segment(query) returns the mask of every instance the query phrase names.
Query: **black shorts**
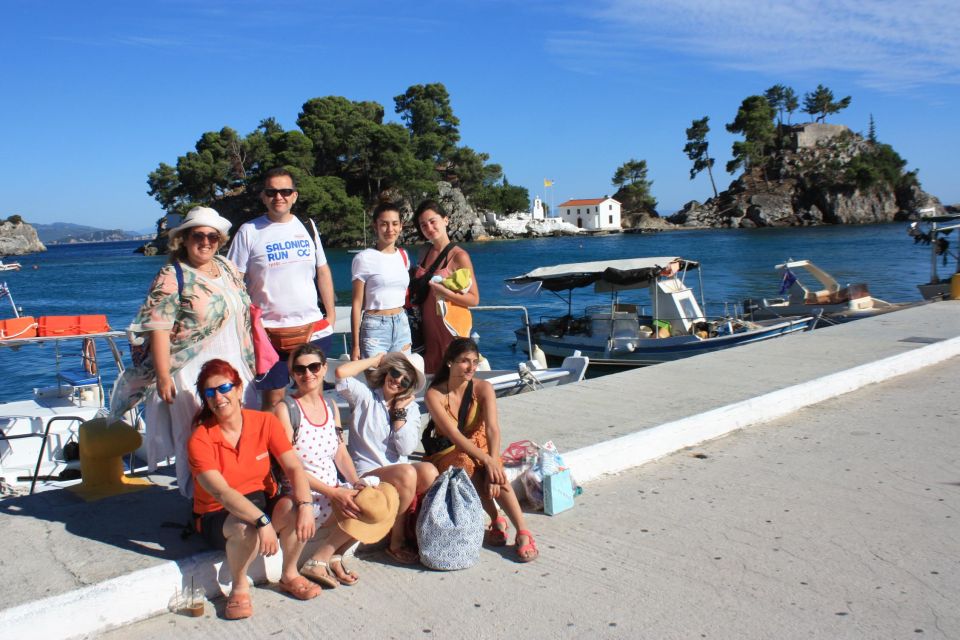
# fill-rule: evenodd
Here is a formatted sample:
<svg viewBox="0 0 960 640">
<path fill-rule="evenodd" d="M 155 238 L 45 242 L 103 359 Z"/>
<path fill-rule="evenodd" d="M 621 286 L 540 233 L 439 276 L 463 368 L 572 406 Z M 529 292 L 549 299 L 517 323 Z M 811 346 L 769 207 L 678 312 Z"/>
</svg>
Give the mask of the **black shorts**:
<svg viewBox="0 0 960 640">
<path fill-rule="evenodd" d="M 225 508 L 217 511 L 207 513 L 194 517 L 195 526 L 202 539 L 212 547 L 221 550 L 226 550 L 226 540 L 223 534 L 223 525 L 230 514 Z M 274 507 L 281 496 L 279 492 L 273 497 L 268 499 L 264 491 L 255 491 L 244 496 L 270 517 Z"/>
</svg>

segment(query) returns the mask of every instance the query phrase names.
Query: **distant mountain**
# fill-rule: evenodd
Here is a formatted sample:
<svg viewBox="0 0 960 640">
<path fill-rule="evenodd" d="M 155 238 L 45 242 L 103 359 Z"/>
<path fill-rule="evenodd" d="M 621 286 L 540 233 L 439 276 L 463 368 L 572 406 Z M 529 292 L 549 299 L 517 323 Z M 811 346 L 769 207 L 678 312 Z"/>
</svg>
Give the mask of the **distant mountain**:
<svg viewBox="0 0 960 640">
<path fill-rule="evenodd" d="M 45 244 L 58 244 L 131 240 L 152 238 L 153 233 L 141 231 L 125 231 L 121 229 L 110 230 L 71 223 L 58 222 L 49 224 L 31 224 L 36 230 L 41 241 Z"/>
</svg>

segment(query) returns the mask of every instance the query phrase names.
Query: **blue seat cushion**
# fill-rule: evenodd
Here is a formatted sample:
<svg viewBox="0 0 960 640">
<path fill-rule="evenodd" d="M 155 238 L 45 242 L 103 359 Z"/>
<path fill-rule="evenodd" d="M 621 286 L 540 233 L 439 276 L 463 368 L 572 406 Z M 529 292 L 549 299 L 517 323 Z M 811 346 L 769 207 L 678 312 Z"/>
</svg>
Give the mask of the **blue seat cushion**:
<svg viewBox="0 0 960 640">
<path fill-rule="evenodd" d="M 100 379 L 96 376 L 92 376 L 83 369 L 66 369 L 60 371 L 60 378 L 66 383 L 74 387 L 93 385 L 97 385 Z"/>
</svg>

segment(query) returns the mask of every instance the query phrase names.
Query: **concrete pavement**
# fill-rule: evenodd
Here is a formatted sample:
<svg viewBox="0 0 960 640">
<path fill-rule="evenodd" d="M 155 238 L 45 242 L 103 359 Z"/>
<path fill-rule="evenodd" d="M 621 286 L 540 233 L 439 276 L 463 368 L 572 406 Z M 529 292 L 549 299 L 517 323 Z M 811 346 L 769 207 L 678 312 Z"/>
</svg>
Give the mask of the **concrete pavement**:
<svg viewBox="0 0 960 640">
<path fill-rule="evenodd" d="M 505 399 L 499 404 L 505 443 L 527 437 L 541 442 L 553 438 L 582 482 L 627 469 L 739 428 L 767 421 L 869 384 L 930 366 L 960 353 L 960 302 L 944 302 L 723 352 Z M 203 551 L 198 539 L 180 540 L 178 530 L 162 526 L 169 522 L 185 522 L 189 508 L 174 492 L 157 487 L 148 492 L 113 498 L 88 505 L 61 491 L 0 502 L 0 535 L 10 550 L 2 561 L 9 588 L 0 616 L 0 638 L 20 638 L 31 632 L 48 637 L 72 637 L 123 624 L 162 612 L 174 587 L 193 578 L 212 595 L 219 591 L 222 578 L 219 554 Z M 544 528 L 545 541 L 560 549 L 574 540 L 582 524 L 561 527 L 552 541 L 551 527 L 566 522 L 580 523 L 590 508 L 589 497 L 571 514 L 554 519 L 532 516 L 534 532 Z M 422 589 L 414 571 L 392 569 L 386 582 L 394 587 Z M 500 575 L 487 563 L 462 575 L 486 575 L 491 582 Z M 270 562 L 256 567 L 255 577 L 276 576 Z M 921 391 L 931 406 L 952 396 Z M 452 574 L 430 577 L 442 582 L 464 580 Z M 529 574 L 529 568 L 505 564 L 513 572 Z M 531 593 L 545 589 L 542 583 L 531 583 Z M 590 495 L 596 482 L 588 483 Z"/>
<path fill-rule="evenodd" d="M 256 589 L 254 618 L 234 624 L 215 617 L 211 606 L 200 620 L 168 614 L 106 634 L 105 638 L 315 637 L 341 634 L 354 638 L 654 638 L 661 639 L 848 638 L 960 638 L 960 616 L 956 604 L 960 588 L 960 402 L 956 394 L 960 357 L 796 412 L 787 417 L 676 453 L 648 465 L 590 483 L 573 510 L 552 518 L 536 514 L 529 518 L 543 554 L 533 565 L 518 565 L 486 549 L 478 566 L 462 572 L 438 573 L 391 566 L 383 553 L 372 553 L 355 564 L 362 577 L 359 586 L 326 591 L 312 603 L 296 602 L 269 588 Z"/>
</svg>

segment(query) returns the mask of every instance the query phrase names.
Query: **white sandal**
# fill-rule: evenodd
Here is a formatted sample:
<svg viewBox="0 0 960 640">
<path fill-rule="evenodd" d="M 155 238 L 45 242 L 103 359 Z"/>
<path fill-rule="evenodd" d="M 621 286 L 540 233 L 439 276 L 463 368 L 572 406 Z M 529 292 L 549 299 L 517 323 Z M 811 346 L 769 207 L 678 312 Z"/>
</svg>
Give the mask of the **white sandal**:
<svg viewBox="0 0 960 640">
<path fill-rule="evenodd" d="M 328 568 L 330 563 L 311 558 L 306 561 L 300 569 L 300 574 L 326 588 L 336 588 L 339 583 L 338 579 L 332 574 L 332 569 Z"/>
<path fill-rule="evenodd" d="M 334 578 L 341 584 L 345 586 L 351 586 L 357 583 L 360 577 L 345 566 L 342 555 L 338 554 L 332 556 L 329 560 L 330 570 Z M 339 563 L 344 575 L 353 579 L 351 580 L 340 577 L 333 569 L 333 563 Z"/>
</svg>

